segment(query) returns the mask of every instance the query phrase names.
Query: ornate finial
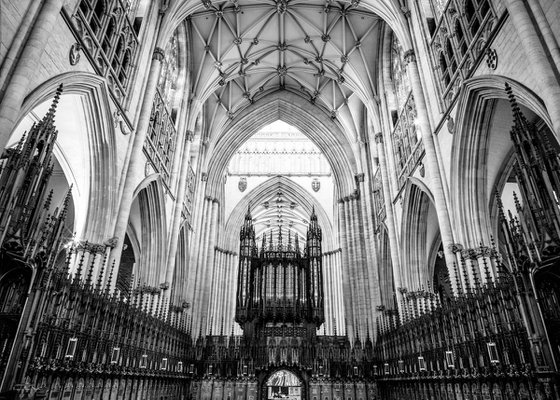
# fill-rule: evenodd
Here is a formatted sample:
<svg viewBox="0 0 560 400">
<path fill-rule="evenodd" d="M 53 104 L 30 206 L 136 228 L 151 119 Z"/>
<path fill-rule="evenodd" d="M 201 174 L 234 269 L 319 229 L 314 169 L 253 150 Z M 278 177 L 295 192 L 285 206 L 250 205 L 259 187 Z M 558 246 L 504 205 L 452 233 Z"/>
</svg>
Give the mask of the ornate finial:
<svg viewBox="0 0 560 400">
<path fill-rule="evenodd" d="M 247 212 L 245 216 L 245 219 L 252 219 L 251 212 L 251 205 L 249 201 L 248 205 Z"/>
<path fill-rule="evenodd" d="M 100 268 L 99 274 L 96 285 L 96 290 L 99 292 L 101 292 L 102 287 L 103 277 L 105 269 L 105 263 L 102 268 Z"/>
<path fill-rule="evenodd" d="M 527 125 L 527 121 L 522 113 L 520 108 L 514 95 L 511 87 L 507 81 L 505 84 L 505 88 L 511 107 L 514 118 L 515 125 L 514 129 L 517 128 L 522 128 Z M 515 133 L 512 129 L 512 135 Z"/>
<path fill-rule="evenodd" d="M 65 262 L 65 268 L 64 273 L 65 271 L 65 276 L 68 276 L 70 268 L 71 261 L 72 259 L 73 250 L 74 248 L 72 244 L 67 250 L 67 254 Z"/>
<path fill-rule="evenodd" d="M 93 275 L 93 271 L 95 266 L 95 262 L 97 257 L 97 253 L 94 253 L 94 255 L 91 260 L 88 270 L 87 276 L 86 277 L 85 284 L 88 288 L 90 286 L 92 281 Z M 107 253 L 105 253 L 105 258 L 107 255 Z"/>
<path fill-rule="evenodd" d="M 518 197 L 516 192 L 514 191 L 513 190 L 513 195 L 515 207 L 518 214 L 521 214 L 522 210 L 522 208 Z"/>
<path fill-rule="evenodd" d="M 455 276 L 457 291 L 457 293 L 459 296 L 463 294 L 463 292 L 460 278 L 459 273 L 456 262 L 453 262 L 453 268 Z"/>
<path fill-rule="evenodd" d="M 62 209 L 59 218 L 63 222 L 65 218 L 68 211 L 68 209 L 70 202 L 72 194 L 73 184 L 71 184 L 67 192 L 66 193 L 63 203 Z"/>
<path fill-rule="evenodd" d="M 461 257 L 461 267 L 465 284 L 465 294 L 467 294 L 467 296 L 470 292 L 470 286 L 468 272 L 466 262 L 464 257 Z"/>
<path fill-rule="evenodd" d="M 45 200 L 43 208 L 46 210 L 49 210 L 52 202 L 53 194 L 53 190 L 52 188 L 49 192 L 48 196 L 47 194 L 47 199 Z"/>
<path fill-rule="evenodd" d="M 113 260 L 110 271 L 109 276 L 107 282 L 106 291 L 107 295 L 110 291 L 112 283 L 113 276 L 115 265 L 116 260 Z"/>
<path fill-rule="evenodd" d="M 86 241 L 79 260 L 78 265 L 78 269 L 77 267 L 76 273 L 74 277 L 73 283 L 77 283 L 81 278 L 82 271 L 85 258 L 85 248 L 87 248 L 88 242 Z"/>
<path fill-rule="evenodd" d="M 485 274 L 486 285 L 489 285 L 491 281 L 491 276 L 489 266 L 487 261 L 485 257 L 483 259 L 483 263 Z"/>
<path fill-rule="evenodd" d="M 63 84 L 61 83 L 57 88 L 52 102 L 47 114 L 48 115 L 54 116 L 55 113 L 63 90 Z"/>
</svg>

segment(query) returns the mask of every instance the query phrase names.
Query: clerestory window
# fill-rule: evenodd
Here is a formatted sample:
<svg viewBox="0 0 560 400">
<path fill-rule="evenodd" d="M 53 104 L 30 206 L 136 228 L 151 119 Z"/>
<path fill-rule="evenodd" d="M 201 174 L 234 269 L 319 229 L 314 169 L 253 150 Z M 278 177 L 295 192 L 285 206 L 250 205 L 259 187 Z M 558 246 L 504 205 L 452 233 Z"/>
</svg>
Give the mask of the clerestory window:
<svg viewBox="0 0 560 400">
<path fill-rule="evenodd" d="M 416 109 L 406 68 L 403 49 L 395 35 L 393 34 L 391 60 L 391 80 L 394 90 L 394 95 L 389 103 L 393 103 L 391 113 L 394 123 L 391 139 L 393 149 L 393 153 L 399 186 L 404 185 L 407 177 L 412 173 L 416 166 L 423 150 L 421 142 L 418 137 L 418 133 L 415 122 L 416 116 Z M 447 62 L 444 58 L 443 62 Z"/>
<path fill-rule="evenodd" d="M 154 170 L 162 175 L 167 190 L 170 186 L 170 178 L 177 138 L 176 121 L 180 100 L 180 81 L 181 70 L 179 44 L 180 36 L 184 33 L 182 25 L 174 32 L 164 50 L 164 57 L 152 108 L 148 138 L 144 147 L 146 153 Z"/>
<path fill-rule="evenodd" d="M 426 19 L 426 28 L 431 38 L 430 46 L 440 82 L 440 87 L 445 104 L 449 104 L 458 92 L 454 85 L 458 78 L 463 80 L 469 77 L 477 63 L 478 59 L 484 55 L 485 42 L 482 37 L 482 32 L 492 18 L 496 17 L 489 0 L 422 0 L 423 12 Z"/>
<path fill-rule="evenodd" d="M 101 76 L 107 76 L 109 87 L 120 101 L 125 97 L 132 73 L 133 61 L 138 48 L 138 39 L 133 26 L 134 19 L 131 9 L 134 5 L 130 1 L 116 0 L 80 0 L 76 17 L 83 22 L 77 33 L 81 36 L 84 50 Z"/>
</svg>

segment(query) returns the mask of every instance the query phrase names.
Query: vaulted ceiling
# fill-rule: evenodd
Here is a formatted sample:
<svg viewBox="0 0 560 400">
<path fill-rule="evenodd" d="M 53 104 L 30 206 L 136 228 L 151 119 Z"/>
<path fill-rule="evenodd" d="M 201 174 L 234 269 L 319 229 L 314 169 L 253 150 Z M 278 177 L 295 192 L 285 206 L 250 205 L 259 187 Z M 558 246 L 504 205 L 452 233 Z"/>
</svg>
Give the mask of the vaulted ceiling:
<svg viewBox="0 0 560 400">
<path fill-rule="evenodd" d="M 364 112 L 364 105 L 376 98 L 376 81 L 379 38 L 382 21 L 377 15 L 359 6 L 359 1 L 289 0 L 237 0 L 205 1 L 203 10 L 195 12 L 188 17 L 191 32 L 193 93 L 199 101 L 205 102 L 206 126 L 210 135 L 221 133 L 222 128 L 242 111 L 272 93 L 287 91 L 297 94 L 319 108 L 325 115 L 341 124 L 350 140 L 357 139 Z"/>
</svg>

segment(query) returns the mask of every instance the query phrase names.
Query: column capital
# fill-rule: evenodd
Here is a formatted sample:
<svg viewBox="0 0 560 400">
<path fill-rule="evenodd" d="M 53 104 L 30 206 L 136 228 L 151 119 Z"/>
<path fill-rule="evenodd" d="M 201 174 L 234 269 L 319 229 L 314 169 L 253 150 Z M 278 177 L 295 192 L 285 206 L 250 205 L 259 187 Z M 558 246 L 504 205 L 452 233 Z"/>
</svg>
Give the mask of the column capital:
<svg viewBox="0 0 560 400">
<path fill-rule="evenodd" d="M 155 47 L 153 52 L 152 59 L 154 60 L 161 61 L 159 62 L 163 61 L 165 54 L 164 49 L 160 47 Z"/>
<path fill-rule="evenodd" d="M 108 241 L 104 243 L 95 243 L 87 241 L 74 241 L 73 244 L 75 251 L 81 251 L 94 254 L 104 254 L 107 248 L 113 248 L 116 243 L 108 243 Z"/>
<path fill-rule="evenodd" d="M 462 244 L 456 243 L 452 243 L 448 245 L 448 248 L 451 252 L 456 253 L 461 252 L 464 248 Z"/>
<path fill-rule="evenodd" d="M 409 63 L 413 62 L 416 62 L 416 57 L 415 52 L 413 49 L 409 49 L 404 53 L 403 58 L 406 67 Z"/>
</svg>

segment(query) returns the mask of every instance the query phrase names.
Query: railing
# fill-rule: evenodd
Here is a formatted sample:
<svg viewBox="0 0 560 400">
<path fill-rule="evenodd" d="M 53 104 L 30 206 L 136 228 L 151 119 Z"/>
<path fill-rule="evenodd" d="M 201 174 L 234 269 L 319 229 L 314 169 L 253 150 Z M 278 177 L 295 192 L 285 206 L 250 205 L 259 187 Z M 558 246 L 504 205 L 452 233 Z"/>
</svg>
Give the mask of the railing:
<svg viewBox="0 0 560 400">
<path fill-rule="evenodd" d="M 109 54 L 105 54 L 100 41 L 89 25 L 81 9 L 78 8 L 77 12 L 71 16 L 65 15 L 69 23 L 69 27 L 80 45 L 79 50 L 83 50 L 98 74 L 107 78 L 108 86 L 118 103 L 122 106 L 127 93 L 128 85 L 131 80 L 132 71 L 135 64 L 139 45 L 139 41 L 135 31 L 125 12 L 126 8 L 121 0 L 113 0 L 111 5 L 112 9 L 119 9 L 121 13 L 114 13 L 118 20 L 116 29 L 111 40 L 111 44 Z M 121 36 L 126 37 L 126 46 L 120 51 L 130 50 L 130 58 L 126 67 L 125 76 L 124 81 L 120 78 L 114 68 L 112 60 L 114 53 L 117 49 L 117 44 Z M 122 67 L 122 60 L 117 65 Z M 111 13 L 107 12 L 107 16 Z"/>
<path fill-rule="evenodd" d="M 148 135 L 144 144 L 144 152 L 150 164 L 156 172 L 161 174 L 166 191 L 170 192 L 170 185 L 171 171 L 176 144 L 177 135 L 175 126 L 172 118 L 159 90 L 157 90 L 154 98 L 148 131 Z"/>
<path fill-rule="evenodd" d="M 417 130 L 415 122 L 417 113 L 413 96 L 411 92 L 403 106 L 391 136 L 397 176 L 397 180 L 399 189 L 403 187 L 407 179 L 415 170 L 424 152 L 423 142 L 417 136 Z"/>
<path fill-rule="evenodd" d="M 434 294 L 421 291 L 403 295 L 406 299 L 401 310 L 408 317 L 402 326 L 394 316 L 383 317 L 384 321 L 377 325 L 382 327 L 375 348 L 377 378 L 381 393 L 388 398 L 397 398 L 405 386 L 430 398 L 446 398 L 444 392 L 456 398 L 481 398 L 476 396 L 492 391 L 495 398 L 518 398 L 506 396 L 511 391 L 527 393 L 526 399 L 538 398 L 539 385 L 552 382 L 559 377 L 536 356 L 538 352 L 529 337 L 521 315 L 527 304 L 518 288 L 519 283 L 512 276 L 504 274 L 493 283 L 486 284 L 452 299 L 440 302 Z M 448 383 L 452 389 L 449 394 Z"/>
<path fill-rule="evenodd" d="M 470 30 L 468 34 L 464 28 L 466 24 L 461 24 L 463 31 L 463 43 L 457 43 L 457 34 L 454 24 L 457 18 L 466 18 L 462 9 L 464 1 L 449 0 L 447 3 L 439 20 L 429 45 L 432 53 L 432 62 L 438 72 L 440 89 L 444 106 L 448 107 L 459 93 L 461 82 L 470 77 L 479 63 L 480 59 L 485 56 L 489 40 L 498 24 L 496 24 L 496 16 L 489 1 L 489 10 L 484 17 L 478 29 L 473 36 Z M 452 42 L 457 68 L 452 73 L 448 65 L 450 76 L 449 84 L 445 84 L 443 77 L 443 73 L 439 64 L 439 55 L 441 51 L 445 51 L 445 45 L 448 37 Z"/>
</svg>

